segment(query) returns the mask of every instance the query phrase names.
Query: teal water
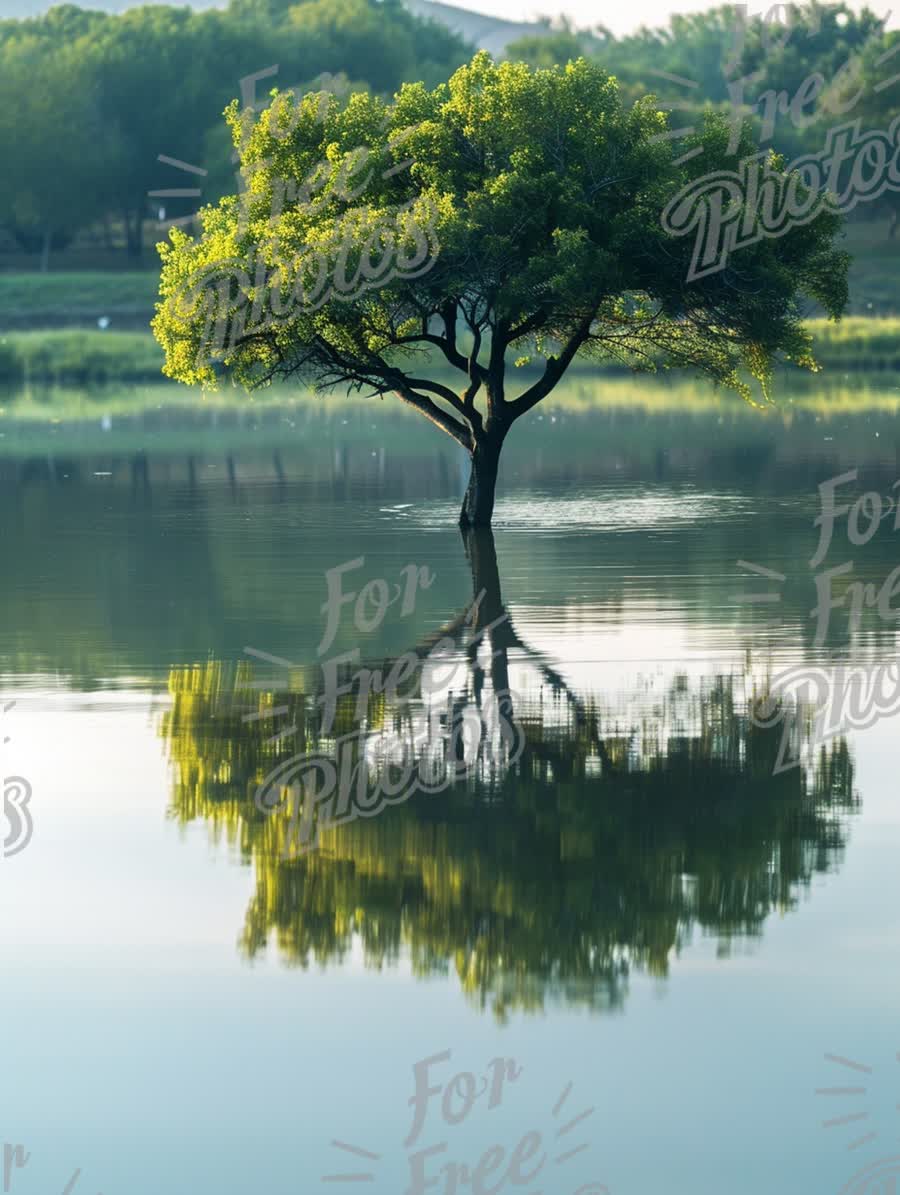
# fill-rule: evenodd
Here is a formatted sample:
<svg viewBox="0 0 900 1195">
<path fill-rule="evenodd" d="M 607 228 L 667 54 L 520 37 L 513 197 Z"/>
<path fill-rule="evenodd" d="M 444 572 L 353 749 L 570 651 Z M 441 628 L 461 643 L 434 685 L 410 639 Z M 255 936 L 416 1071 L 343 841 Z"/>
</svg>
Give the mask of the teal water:
<svg viewBox="0 0 900 1195">
<path fill-rule="evenodd" d="M 61 1194 L 77 1168 L 76 1193 L 412 1191 L 413 1151 L 446 1143 L 425 1162 L 432 1191 L 612 1192 L 840 1192 L 856 1172 L 900 1152 L 896 1001 L 900 978 L 896 715 L 834 737 L 820 751 L 809 723 L 797 723 L 804 763 L 773 774 L 782 730 L 755 727 L 750 700 L 786 669 L 895 658 L 896 621 L 868 605 L 855 629 L 840 606 L 817 643 L 815 573 L 851 561 L 854 578 L 879 586 L 900 561 L 893 515 L 863 544 L 838 520 L 825 563 L 814 569 L 821 482 L 855 468 L 845 492 L 889 494 L 900 473 L 900 436 L 890 413 L 762 415 L 737 406 L 702 411 L 552 410 L 515 431 L 506 451 L 493 544 L 465 545 L 455 524 L 464 464 L 434 430 L 370 406 L 228 414 L 155 412 L 132 420 L 44 426 L 7 421 L 0 445 L 0 520 L 5 561 L 0 636 L 2 774 L 28 778 L 35 835 L 23 852 L 0 861 L 4 1028 L 0 1139 L 31 1152 L 27 1165 L 10 1170 L 10 1191 Z M 520 753 L 337 829 L 324 827 L 317 851 L 281 856 L 288 822 L 253 805 L 259 780 L 299 752 L 327 754 L 355 722 L 346 700 L 330 733 L 316 713 L 324 658 L 356 648 L 370 669 L 429 646 L 450 627 L 453 695 L 371 696 L 364 723 L 381 747 L 419 718 L 488 708 L 508 681 Z M 321 654 L 327 570 L 362 557 L 347 589 L 426 565 L 433 583 L 362 631 L 347 605 L 328 651 Z M 486 1092 L 457 1124 L 445 1122 L 435 1095 L 419 1138 L 409 1146 L 415 1062 L 451 1050 L 427 1072 L 435 1086 L 508 1057 L 522 1070 L 493 1108 Z M 479 648 L 455 621 L 485 581 L 503 622 Z M 530 1167 L 511 1160 L 526 1133 L 541 1134 Z M 467 1088 L 462 1078 L 448 1097 L 451 1118 Z M 783 582 L 747 570 L 739 560 L 775 571 Z"/>
</svg>

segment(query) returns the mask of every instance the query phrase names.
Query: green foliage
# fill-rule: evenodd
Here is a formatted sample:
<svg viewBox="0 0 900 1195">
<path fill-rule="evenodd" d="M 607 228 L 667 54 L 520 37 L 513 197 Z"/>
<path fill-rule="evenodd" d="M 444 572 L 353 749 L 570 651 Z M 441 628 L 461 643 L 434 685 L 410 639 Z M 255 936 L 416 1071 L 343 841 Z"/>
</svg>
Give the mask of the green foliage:
<svg viewBox="0 0 900 1195">
<path fill-rule="evenodd" d="M 808 325 L 813 340 L 816 359 L 825 370 L 887 370 L 900 372 L 900 318 L 887 318 L 856 317 L 844 319 L 838 325 L 825 320 L 811 321 Z"/>
<path fill-rule="evenodd" d="M 0 156 L 9 167 L 0 172 L 0 221 L 7 225 L 20 242 L 31 247 L 64 243 L 101 203 L 103 127 L 89 92 L 89 80 L 84 61 L 74 46 L 32 29 L 15 36 L 0 36 Z M 67 9 L 62 11 L 55 34 L 77 24 Z M 77 178 L 80 184 L 74 188 L 59 185 L 62 180 Z"/>
<path fill-rule="evenodd" d="M 216 842 L 228 842 L 253 869 L 255 884 L 239 945 L 250 959 L 274 942 L 287 962 L 304 967 L 338 962 L 358 940 L 367 965 L 382 968 L 409 954 L 414 973 L 424 976 L 453 969 L 468 1000 L 504 1019 L 512 1009 L 538 1011 L 550 997 L 597 1009 L 622 1003 L 633 970 L 663 978 L 694 927 L 716 937 L 723 954 L 735 938 L 760 935 L 768 914 L 793 909 L 816 874 L 834 866 L 845 846 L 841 816 L 857 807 L 852 761 L 844 740 L 821 750 L 809 777 L 799 768 L 772 775 L 781 729 L 758 730 L 740 708 L 734 677 L 721 677 L 693 693 L 683 677 L 659 700 L 658 725 L 677 708 L 681 734 L 658 738 L 652 717 L 639 753 L 605 698 L 561 705 L 548 720 L 532 686 L 516 701 L 526 744 L 520 762 L 489 777 L 474 776 L 447 784 L 439 798 L 418 796 L 368 819 L 322 829 L 320 848 L 301 856 L 291 851 L 291 809 L 282 807 L 267 817 L 254 805 L 254 793 L 279 760 L 294 752 L 328 756 L 316 715 L 322 700 L 314 675 L 298 691 L 259 692 L 246 665 L 233 670 L 214 659 L 204 666 L 171 669 L 169 684 L 172 703 L 159 724 L 173 764 L 172 816 L 183 826 L 202 820 Z M 265 715 L 276 703 L 287 708 L 296 731 L 290 745 L 273 745 Z M 368 725 L 402 727 L 405 713 L 400 702 L 379 711 Z M 244 710 L 258 704 L 260 719 L 249 722 Z M 687 872 L 695 880 L 689 893 L 682 881 Z"/>
<path fill-rule="evenodd" d="M 278 62 L 277 86 L 310 87 L 323 72 L 342 73 L 359 88 L 389 96 L 405 81 L 435 87 L 466 59 L 466 46 L 443 26 L 414 18 L 398 0 L 234 0 L 227 10 L 199 12 L 154 4 L 113 15 L 62 5 L 35 19 L 0 21 L 0 156 L 17 167 L 0 175 L 0 223 L 29 251 L 64 248 L 80 231 L 106 221 L 135 257 L 141 252 L 145 222 L 157 213 L 146 192 L 198 182 L 158 162 L 160 152 L 209 169 L 201 198 L 207 203 L 235 188 L 230 146 L 222 132 L 221 111 L 237 92 L 240 79 Z M 789 158 L 820 148 L 837 100 L 857 94 L 855 69 L 845 65 L 859 61 L 862 92 L 853 109 L 867 127 L 887 127 L 896 111 L 897 84 L 876 90 L 894 71 L 893 59 L 877 65 L 900 33 L 883 33 L 876 13 L 817 3 L 784 10 L 793 30 L 783 45 L 759 15 L 749 19 L 735 77 L 762 69 L 763 78 L 747 86 L 743 100 L 754 114 L 755 136 Z M 663 109 L 679 106 L 678 126 L 697 125 L 706 105 L 724 108 L 729 104 L 728 77 L 722 66 L 736 53 L 734 6 L 725 6 L 703 13 L 672 17 L 668 25 L 616 39 L 603 30 L 580 31 L 563 22 L 543 36 L 520 39 L 509 47 L 509 56 L 539 68 L 585 56 L 616 77 L 626 103 L 652 92 Z M 792 98 L 803 81 L 815 72 L 831 85 L 799 128 L 780 110 L 774 130 L 764 137 L 766 93 Z M 890 191 L 876 202 L 861 205 L 853 219 L 885 215 L 897 226 L 898 196 Z M 188 216 L 196 203 L 185 199 L 166 202 L 168 217 Z M 693 80 L 698 86 L 688 91 L 659 72 Z"/>
<path fill-rule="evenodd" d="M 884 19 L 865 7 L 858 13 L 844 3 L 825 4 L 812 0 L 807 5 L 791 4 L 786 7 L 785 24 L 766 27 L 759 18 L 748 23 L 740 63 L 742 72 L 748 74 L 762 68 L 765 72 L 764 87 L 794 94 L 814 67 L 830 85 L 838 78 L 838 91 L 850 81 L 853 71 L 843 71 L 846 64 L 858 58 L 873 41 L 881 42 Z"/>
<path fill-rule="evenodd" d="M 439 23 L 418 20 L 397 0 L 305 0 L 287 10 L 285 32 L 290 42 L 303 46 L 309 56 L 309 66 L 298 78 L 311 78 L 318 70 L 345 71 L 350 77 L 365 79 L 376 92 L 390 93 L 402 82 L 422 79 L 431 86 L 447 78 L 448 71 L 465 59 L 460 39 Z"/>
<path fill-rule="evenodd" d="M 325 121 L 316 119 L 311 101 L 279 96 L 247 135 L 233 109 L 230 116 L 249 180 L 249 203 L 228 198 L 203 213 L 203 234 L 197 241 L 176 230 L 162 251 L 161 301 L 153 327 L 166 351 L 166 373 L 185 382 L 214 383 L 208 304 L 187 299 L 197 278 L 253 271 L 261 259 L 276 280 L 275 296 L 302 281 L 304 251 L 316 245 L 334 262 L 341 236 L 361 259 L 371 227 L 386 222 L 398 244 L 410 242 L 410 217 L 428 225 L 441 249 L 434 268 L 415 279 L 396 279 L 351 299 L 333 298 L 316 309 L 296 307 L 283 315 L 252 283 L 229 288 L 228 323 L 237 331 L 252 299 L 269 322 L 234 338 L 219 356 L 224 367 L 247 386 L 296 373 L 321 386 L 344 384 L 398 394 L 469 448 L 492 423 L 504 428 L 549 393 L 577 354 L 645 369 L 688 367 L 748 394 L 747 373 L 765 387 L 778 354 L 810 365 L 809 340 L 801 324 L 800 297 L 807 294 L 836 316 L 845 305 L 847 257 L 832 246 L 841 220 L 825 210 L 804 226 L 739 250 L 722 272 L 687 284 L 693 238 L 672 238 L 659 220 L 667 203 L 691 180 L 730 165 L 728 121 L 710 112 L 690 142 L 700 153 L 680 165 L 665 135 L 668 119 L 649 98 L 625 106 L 615 79 L 583 58 L 563 68 L 535 71 L 520 63 L 495 64 L 482 52 L 441 86 L 405 85 L 391 105 L 364 94 L 331 105 Z M 505 391 L 506 349 L 545 357 L 543 376 L 514 400 Z M 436 349 L 468 378 L 463 394 L 408 372 Z M 365 192 L 347 203 L 342 180 L 358 176 L 372 166 Z M 325 159 L 330 165 L 314 196 L 304 195 L 312 170 Z M 384 169 L 408 154 L 413 165 L 385 180 Z M 457 323 L 473 338 L 468 357 L 459 350 Z M 362 144 L 369 154 L 363 165 L 355 155 Z M 739 155 L 751 150 L 745 129 Z M 401 147 L 392 143 L 403 130 L 409 131 Z"/>
<path fill-rule="evenodd" d="M 568 19 L 564 17 L 553 27 L 542 33 L 518 38 L 507 46 L 506 56 L 515 61 L 522 61 L 534 68 L 546 68 L 556 65 L 563 65 L 580 57 L 597 58 L 605 41 L 610 37 L 604 30 L 602 36 L 586 31 L 576 29 Z"/>
<path fill-rule="evenodd" d="M 7 332 L 0 340 L 0 382 L 16 385 L 35 382 L 72 383 L 101 383 L 109 381 L 147 379 L 158 377 L 161 364 L 159 348 L 146 333 L 74 330 Z"/>
<path fill-rule="evenodd" d="M 109 15 L 64 5 L 32 20 L 0 22 L 0 159 L 18 167 L 0 174 L 0 221 L 29 249 L 45 241 L 58 248 L 77 231 L 110 216 L 124 228 L 129 254 L 140 256 L 145 219 L 157 213 L 147 194 L 152 190 L 197 185 L 197 176 L 180 173 L 157 161 L 160 154 L 215 170 L 207 200 L 222 192 L 223 157 L 208 140 L 227 103 L 237 94 L 240 80 L 277 62 L 281 87 L 308 85 L 323 72 L 343 72 L 363 85 L 390 92 L 406 79 L 439 80 L 466 57 L 464 44 L 445 29 L 413 18 L 399 3 L 370 0 L 315 0 L 296 9 L 283 6 L 274 18 L 259 4 L 202 12 L 154 4 Z M 188 215 L 197 201 L 168 202 L 168 216 Z"/>
<path fill-rule="evenodd" d="M 891 60 L 878 66 L 876 60 L 895 43 L 900 33 L 883 31 L 883 19 L 867 8 L 855 12 L 845 3 L 822 4 L 815 0 L 808 4 L 788 4 L 771 11 L 778 19 L 769 21 L 765 12 L 743 19 L 736 6 L 727 5 L 700 13 L 672 16 L 667 27 L 641 30 L 621 38 L 569 32 L 521 39 L 508 47 L 508 57 L 538 65 L 562 64 L 582 53 L 615 75 L 629 97 L 657 93 L 662 107 L 679 112 L 678 125 L 694 124 L 709 104 L 727 112 L 740 108 L 753 119 L 756 139 L 791 158 L 823 148 L 826 129 L 843 118 L 862 116 L 865 127 L 887 127 L 897 110 L 897 85 L 878 91 L 875 86 L 896 72 Z M 821 83 L 807 94 L 808 103 L 796 105 L 796 120 L 787 107 L 811 76 L 818 76 Z M 889 207 L 896 197 L 884 201 Z"/>
<path fill-rule="evenodd" d="M 545 37 L 526 37 L 511 43 L 507 49 L 508 58 L 542 65 L 563 64 L 583 54 L 614 75 L 630 99 L 668 87 L 660 81 L 659 71 L 681 76 L 698 85 L 701 107 L 704 101 L 718 102 L 728 97 L 722 67 L 731 52 L 735 30 L 735 8 L 726 4 L 702 13 L 671 16 L 668 26 L 652 29 L 644 27 L 627 36 L 616 38 L 603 31 L 601 35 L 563 29 Z M 679 102 L 690 98 L 682 89 L 678 96 Z"/>
</svg>

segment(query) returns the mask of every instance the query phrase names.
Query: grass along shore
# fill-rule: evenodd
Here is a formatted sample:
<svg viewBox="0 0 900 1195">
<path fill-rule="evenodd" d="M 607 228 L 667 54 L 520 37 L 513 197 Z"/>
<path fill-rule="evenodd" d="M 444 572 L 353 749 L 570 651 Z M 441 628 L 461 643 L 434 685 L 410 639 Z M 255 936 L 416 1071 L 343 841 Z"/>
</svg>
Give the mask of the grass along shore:
<svg viewBox="0 0 900 1195">
<path fill-rule="evenodd" d="M 149 331 L 139 332 L 92 329 L 45 329 L 0 333 L 0 383 L 9 389 L 26 389 L 32 385 L 96 385 L 121 382 L 160 381 L 163 355 Z M 811 320 L 808 325 L 813 335 L 815 355 L 823 370 L 819 378 L 835 372 L 900 372 L 900 318 L 849 317 L 836 324 L 825 320 Z M 605 372 L 591 362 L 573 368 L 579 376 Z M 792 380 L 800 371 L 791 371 Z"/>
<path fill-rule="evenodd" d="M 152 314 L 158 296 L 159 280 L 158 270 L 149 269 L 141 271 L 89 271 L 34 273 L 16 272 L 0 272 L 0 326 L 15 328 L 55 326 L 61 319 L 73 325 L 87 326 L 104 317 L 114 322 L 139 317 L 146 322 Z"/>
<path fill-rule="evenodd" d="M 42 329 L 30 331 L 0 333 L 0 382 L 8 387 L 26 388 L 32 384 L 99 384 L 110 382 L 160 380 L 164 354 L 149 331 L 130 332 L 94 329 Z"/>
<path fill-rule="evenodd" d="M 167 382 L 117 383 L 84 386 L 36 385 L 18 391 L 0 390 L 0 457 L 25 433 L 37 439 L 66 428 L 126 427 L 139 440 L 151 428 L 171 426 L 176 439 L 192 426 L 199 440 L 237 422 L 248 429 L 261 422 L 280 421 L 291 430 L 310 420 L 339 421 L 342 427 L 361 421 L 369 437 L 385 416 L 409 422 L 411 432 L 421 423 L 431 437 L 433 430 L 399 400 L 385 401 L 337 392 L 321 396 L 299 385 L 281 384 L 250 395 L 227 382 L 214 394 Z M 610 411 L 636 417 L 658 416 L 665 423 L 672 417 L 713 417 L 728 423 L 738 420 L 747 430 L 780 424 L 790 426 L 796 418 L 812 418 L 824 428 L 866 414 L 896 418 L 900 413 L 900 376 L 887 373 L 838 373 L 811 375 L 796 371 L 789 383 L 786 377 L 776 388 L 772 405 L 754 408 L 731 391 L 695 379 L 671 376 L 570 373 L 529 419 L 555 424 L 558 418 Z"/>
</svg>

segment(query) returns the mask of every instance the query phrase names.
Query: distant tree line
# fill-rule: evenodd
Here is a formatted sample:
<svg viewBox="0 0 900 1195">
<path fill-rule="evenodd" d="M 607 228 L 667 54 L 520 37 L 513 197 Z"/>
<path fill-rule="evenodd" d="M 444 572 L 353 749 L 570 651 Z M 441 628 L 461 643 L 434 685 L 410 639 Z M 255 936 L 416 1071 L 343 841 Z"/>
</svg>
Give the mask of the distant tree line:
<svg viewBox="0 0 900 1195">
<path fill-rule="evenodd" d="M 258 80 L 256 98 L 263 102 L 272 87 L 319 87 L 322 75 L 342 76 L 348 86 L 388 95 L 409 79 L 433 86 L 469 58 L 472 48 L 441 24 L 419 20 L 398 0 L 232 0 L 228 9 L 201 12 L 155 4 L 111 15 L 64 4 L 35 19 L 0 21 L 0 227 L 22 249 L 48 257 L 87 229 L 109 247 L 121 247 L 133 260 L 142 256 L 149 221 L 180 218 L 238 188 L 223 108 L 240 93 L 240 80 L 277 63 L 278 74 Z M 704 13 L 672 17 L 668 26 L 616 38 L 602 28 L 580 32 L 563 21 L 510 44 L 507 55 L 543 67 L 585 55 L 616 75 L 628 99 L 653 92 L 663 108 L 673 108 L 672 127 L 691 127 L 706 104 L 752 115 L 760 148 L 771 147 L 790 158 L 822 149 L 828 128 L 859 116 L 865 128 L 887 128 L 898 111 L 899 82 L 887 83 L 900 69 L 900 33 L 884 33 L 882 19 L 867 8 L 856 14 L 844 4 L 813 4 L 776 6 L 769 15 L 740 19 L 741 6 L 723 6 Z M 893 231 L 900 215 L 900 196 L 890 190 L 877 202 L 859 205 L 861 217 L 889 215 Z M 203 169 L 202 176 L 159 161 L 159 154 Z M 200 196 L 151 197 L 149 191 L 200 190 Z"/>
<path fill-rule="evenodd" d="M 617 39 L 602 27 L 580 32 L 565 21 L 556 22 L 537 35 L 520 39 L 507 46 L 508 57 L 545 67 L 585 55 L 616 76 L 629 99 L 650 93 L 658 97 L 661 109 L 672 109 L 671 129 L 695 127 L 700 111 L 708 105 L 752 119 L 759 149 L 773 149 L 789 160 L 823 150 L 829 129 L 859 118 L 862 128 L 887 130 L 900 111 L 900 31 L 885 32 L 883 18 L 866 7 L 857 13 L 845 4 L 813 3 L 761 5 L 757 16 L 747 16 L 747 5 L 724 5 L 701 13 L 672 16 L 668 27 L 641 30 Z M 853 215 L 860 218 L 889 217 L 892 236 L 900 218 L 900 194 L 888 190 L 878 202 L 860 204 Z"/>
<path fill-rule="evenodd" d="M 445 27 L 413 17 L 398 0 L 308 0 L 293 7 L 268 0 L 235 0 L 227 10 L 199 11 L 158 5 L 134 8 L 113 16 L 64 4 L 35 19 L 0 21 L 0 226 L 22 249 L 48 257 L 51 249 L 64 248 L 82 229 L 96 229 L 109 245 L 119 243 L 134 260 L 142 256 L 146 224 L 164 205 L 168 219 L 180 217 L 238 187 L 231 158 L 232 144 L 221 112 L 240 92 L 240 80 L 277 64 L 278 74 L 258 81 L 256 96 L 263 103 L 272 87 L 314 87 L 322 75 L 344 75 L 355 88 L 390 94 L 407 80 L 424 78 L 435 84 L 470 56 L 471 49 Z M 154 200 L 148 191 L 200 189 L 201 195 Z M 158 161 L 160 154 L 207 171 L 204 176 Z"/>
</svg>

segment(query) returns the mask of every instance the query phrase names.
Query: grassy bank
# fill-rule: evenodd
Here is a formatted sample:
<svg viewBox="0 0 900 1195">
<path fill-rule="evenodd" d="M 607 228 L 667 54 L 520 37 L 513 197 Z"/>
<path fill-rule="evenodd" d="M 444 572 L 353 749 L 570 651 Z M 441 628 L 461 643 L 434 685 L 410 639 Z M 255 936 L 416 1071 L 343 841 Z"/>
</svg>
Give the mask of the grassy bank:
<svg viewBox="0 0 900 1195">
<path fill-rule="evenodd" d="M 93 330 L 67 329 L 0 333 L 0 382 L 10 387 L 27 387 L 33 383 L 74 384 L 82 385 L 160 379 L 163 353 L 149 332 L 121 332 Z"/>
<path fill-rule="evenodd" d="M 900 371 L 900 318 L 880 318 L 848 317 L 836 323 L 825 320 L 810 321 L 808 326 L 813 335 L 815 356 L 824 370 L 867 371 Z"/>
<path fill-rule="evenodd" d="M 132 325 L 138 320 L 149 321 L 158 295 L 158 272 L 152 269 L 139 272 L 97 272 L 0 273 L 0 328 L 51 327 L 64 322 L 69 325 L 95 326 L 98 319 L 105 317 L 115 326 L 116 321 L 125 321 Z"/>
<path fill-rule="evenodd" d="M 149 332 L 126 332 L 110 330 L 50 329 L 0 334 L 0 383 L 13 390 L 34 385 L 83 385 L 161 380 L 162 352 Z M 810 321 L 816 356 L 822 367 L 819 380 L 831 374 L 857 372 L 900 372 L 900 318 L 875 319 L 851 316 L 837 325 L 824 320 Z M 571 373 L 588 378 L 598 372 L 597 367 L 587 362 L 575 366 Z M 803 375 L 793 368 L 789 373 L 792 382 Z"/>
<path fill-rule="evenodd" d="M 250 395 L 228 383 L 212 396 L 182 385 L 155 382 L 85 386 L 34 386 L 18 392 L 0 391 L 0 454 L 11 446 L 7 434 L 14 428 L 31 427 L 37 437 L 61 426 L 97 426 L 99 422 L 135 429 L 172 424 L 176 440 L 190 424 L 201 438 L 235 422 L 249 429 L 257 422 L 275 420 L 289 439 L 296 423 L 319 418 L 353 424 L 361 420 L 367 436 L 376 431 L 383 416 L 398 417 L 427 429 L 427 423 L 397 399 L 367 399 L 355 394 L 317 395 L 300 385 L 278 385 Z M 727 421 L 737 420 L 750 427 L 783 423 L 788 426 L 797 417 L 810 416 L 825 426 L 862 413 L 900 416 L 900 386 L 892 375 L 860 373 L 847 377 L 799 376 L 776 387 L 773 405 L 754 409 L 732 392 L 690 379 L 641 377 L 625 375 L 570 374 L 528 419 L 554 424 L 558 416 L 613 411 L 648 416 L 711 415 Z"/>
</svg>

